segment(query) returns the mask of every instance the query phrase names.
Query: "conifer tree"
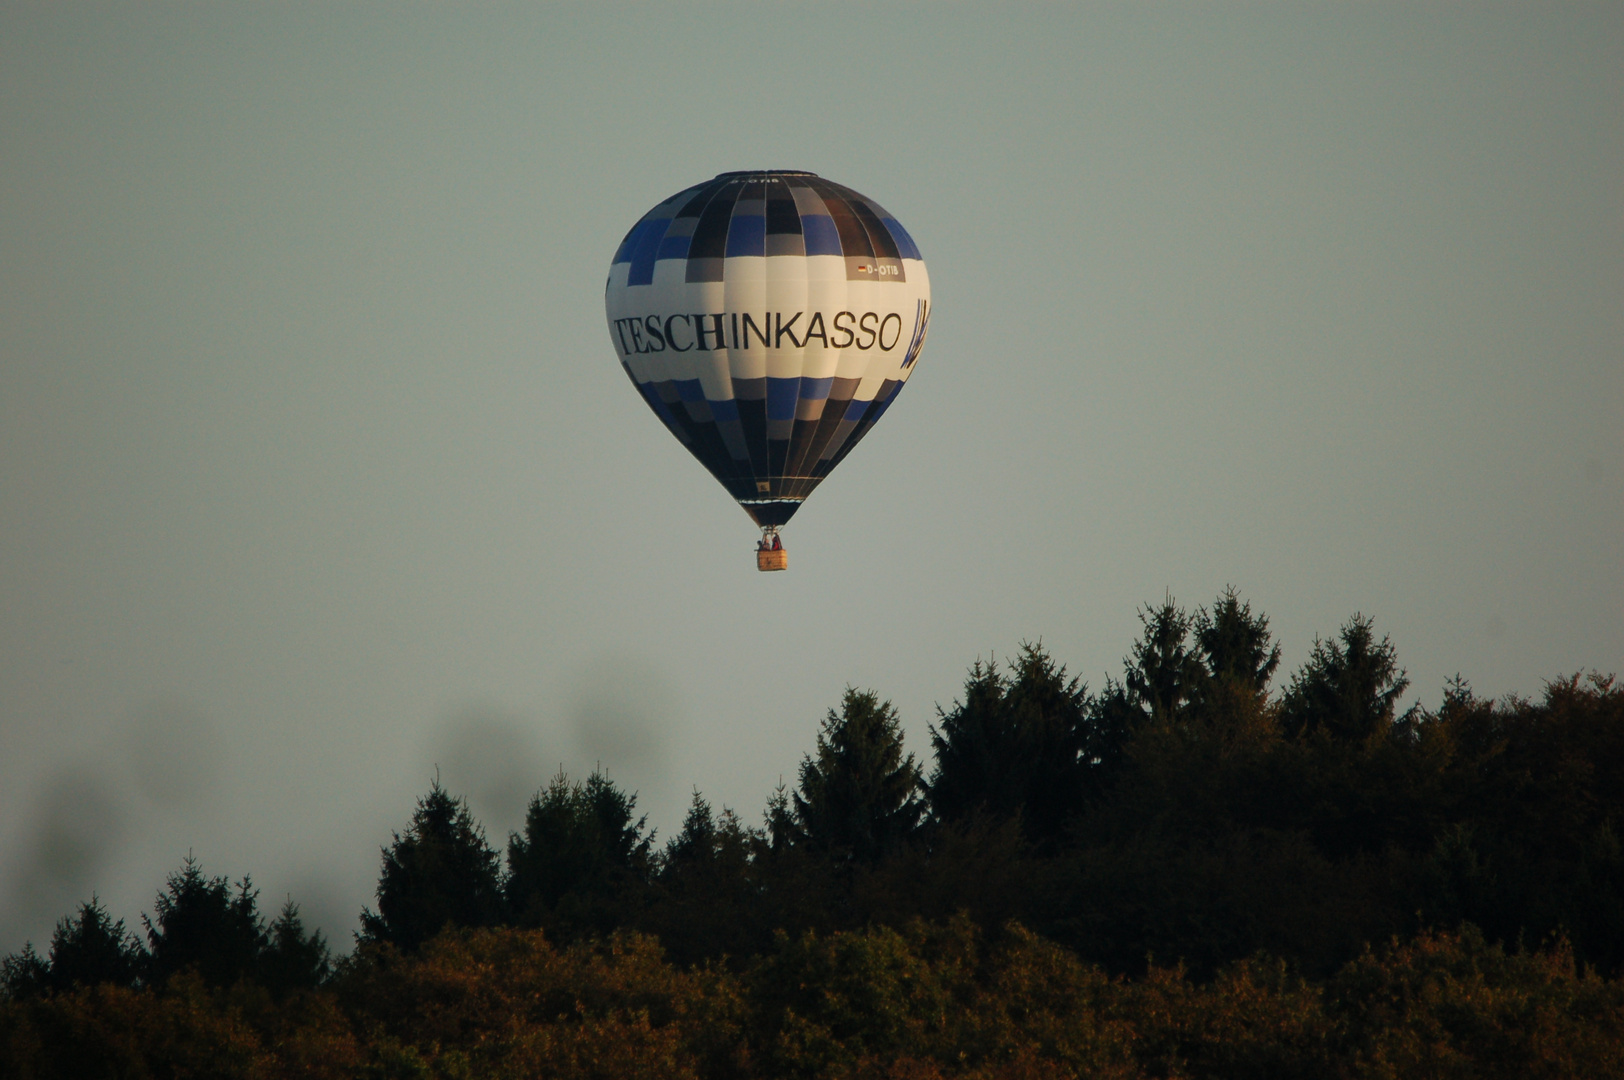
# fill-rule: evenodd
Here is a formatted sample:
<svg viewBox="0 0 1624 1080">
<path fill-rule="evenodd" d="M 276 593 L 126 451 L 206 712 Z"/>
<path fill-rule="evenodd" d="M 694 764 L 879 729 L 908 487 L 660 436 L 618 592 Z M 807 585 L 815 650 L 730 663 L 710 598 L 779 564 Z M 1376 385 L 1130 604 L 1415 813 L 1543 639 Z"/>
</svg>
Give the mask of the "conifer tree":
<svg viewBox="0 0 1624 1080">
<path fill-rule="evenodd" d="M 1123 661 L 1124 670 L 1121 682 L 1108 675 L 1103 690 L 1088 703 L 1088 738 L 1083 756 L 1090 766 L 1090 797 L 1096 798 L 1112 785 L 1125 766 L 1128 742 L 1148 723 L 1175 723 L 1189 719 L 1191 711 L 1210 687 L 1211 679 L 1202 664 L 1199 641 L 1192 646 L 1191 631 L 1199 628 L 1198 619 L 1189 615 L 1168 595 L 1161 606 L 1146 606 L 1138 613 L 1143 632 Z"/>
<path fill-rule="evenodd" d="M 747 869 L 754 845 L 761 837 L 744 827 L 734 811 L 726 807 L 717 815 L 708 801 L 696 788 L 681 830 L 667 845 L 658 862 L 658 876 L 666 884 L 678 879 L 711 876 L 718 874 L 740 876 Z"/>
<path fill-rule="evenodd" d="M 113 920 L 94 894 L 91 900 L 82 904 L 76 916 L 58 920 L 46 958 L 41 958 L 29 943 L 20 954 L 5 958 L 0 987 L 8 998 L 21 998 L 66 991 L 76 986 L 95 986 L 103 983 L 128 987 L 136 983 L 146 959 L 137 938 L 126 928 L 123 920 Z"/>
<path fill-rule="evenodd" d="M 1133 645 L 1130 656 L 1125 659 L 1125 686 L 1130 699 L 1153 720 L 1165 722 L 1181 719 L 1186 705 L 1198 694 L 1204 672 L 1188 641 L 1194 620 L 1169 595 L 1161 606 L 1143 609 L 1139 615 L 1143 628 L 1141 639 Z"/>
<path fill-rule="evenodd" d="M 1021 817 L 1027 837 L 1040 843 L 1056 840 L 1094 792 L 1097 734 L 1092 724 L 1087 689 L 1077 677 L 1067 679 L 1065 665 L 1057 665 L 1039 646 L 1025 643 L 1009 677 L 1001 676 L 994 662 L 976 662 L 967 678 L 963 700 L 950 712 L 938 710 L 942 727 L 930 729 L 937 763 L 926 786 L 936 820 L 964 822 L 979 812 L 998 818 Z"/>
<path fill-rule="evenodd" d="M 290 897 L 285 902 L 278 916 L 268 929 L 266 946 L 261 956 L 259 975 L 263 986 L 277 994 L 285 994 L 294 990 L 314 988 L 324 983 L 331 973 L 329 949 L 320 930 L 306 933 L 297 906 Z"/>
<path fill-rule="evenodd" d="M 1056 663 L 1037 645 L 1023 645 L 1006 692 L 1005 707 L 1025 749 L 1024 817 L 1028 822 L 1028 835 L 1041 842 L 1056 840 L 1094 792 L 1095 777 L 1091 776 L 1098 740 L 1089 723 L 1089 695 L 1079 676 L 1068 679 L 1065 665 Z"/>
<path fill-rule="evenodd" d="M 680 832 L 668 843 L 659 858 L 651 906 L 639 925 L 658 936 L 668 955 L 682 964 L 727 954 L 739 957 L 763 946 L 768 936 L 764 912 L 763 879 L 752 859 L 764 845 L 763 835 L 746 828 L 729 807 L 716 812 L 696 789 Z"/>
<path fill-rule="evenodd" d="M 661 860 L 662 873 L 672 867 L 709 861 L 713 855 L 717 833 L 715 815 L 708 801 L 696 788 L 692 794 L 691 802 L 680 831 L 668 844 Z"/>
<path fill-rule="evenodd" d="M 1211 608 L 1198 609 L 1192 622 L 1194 653 L 1201 665 L 1188 713 L 1229 743 L 1238 738 L 1268 741 L 1279 731 L 1268 697 L 1269 683 L 1280 662 L 1281 649 L 1272 640 L 1265 615 L 1253 613 L 1249 604 L 1242 602 L 1232 587 L 1217 597 Z"/>
<path fill-rule="evenodd" d="M 1371 620 L 1357 613 L 1340 631 L 1336 641 L 1316 640 L 1309 659 L 1295 675 L 1281 702 L 1282 723 L 1287 733 L 1295 736 L 1319 732 L 1340 743 L 1361 744 L 1387 733 L 1393 726 L 1400 697 L 1410 684 L 1405 672 L 1398 666 L 1396 651 L 1388 636 L 1376 641 Z"/>
<path fill-rule="evenodd" d="M 435 779 L 428 794 L 419 800 L 406 834 L 395 833 L 392 845 L 383 849 L 382 869 L 377 890 L 378 912 L 362 911 L 362 941 L 389 942 L 405 950 L 415 949 L 447 926 L 476 927 L 495 925 L 503 920 L 504 910 L 498 855 L 487 843 L 484 832 L 463 800 L 447 793 Z"/>
<path fill-rule="evenodd" d="M 827 854 L 839 862 L 873 862 L 905 841 L 916 827 L 924 809 L 918 793 L 922 780 L 913 754 L 903 755 L 901 724 L 890 702 L 881 702 L 875 693 L 847 688 L 839 712 L 830 709 L 818 735 L 815 756 L 804 757 L 793 802 L 799 839 L 811 850 Z"/>
<path fill-rule="evenodd" d="M 1105 678 L 1103 690 L 1090 701 L 1090 759 L 1102 782 L 1108 783 L 1122 767 L 1129 738 L 1148 719 L 1144 710 L 1125 685 L 1108 674 Z"/>
<path fill-rule="evenodd" d="M 232 892 L 226 877 L 205 877 L 197 860 L 189 855 L 179 872 L 169 875 L 165 891 L 155 899 L 154 918 L 142 916 L 148 939 L 150 971 L 154 982 L 160 982 L 187 968 L 194 968 L 209 986 L 227 986 L 254 973 L 266 941 L 263 923 L 257 909 L 257 895 L 246 875 Z"/>
<path fill-rule="evenodd" d="M 561 770 L 543 791 L 533 797 L 527 810 L 523 834 L 511 835 L 508 847 L 509 874 L 506 887 L 509 904 L 522 924 L 545 926 L 565 934 L 586 930 L 605 931 L 612 929 L 626 905 L 618 903 L 645 883 L 650 870 L 652 834 L 645 835 L 646 816 L 635 818 L 636 795 L 620 790 L 601 769 L 594 771 L 584 784 L 571 782 Z"/>
<path fill-rule="evenodd" d="M 976 660 L 967 676 L 962 700 L 954 701 L 951 712 L 938 707 L 939 726 L 929 727 L 936 766 L 925 784 L 933 817 L 943 821 L 963 821 L 979 811 L 995 816 L 1015 816 L 1025 804 L 1022 778 L 1025 755 L 1005 702 L 1007 686 L 995 660 Z"/>
<path fill-rule="evenodd" d="M 798 832 L 793 804 L 787 787 L 781 776 L 778 783 L 768 798 L 763 817 L 763 830 L 769 852 L 775 854 L 787 853 L 794 843 Z"/>
<path fill-rule="evenodd" d="M 1249 603 L 1242 603 L 1233 587 L 1229 588 L 1214 601 L 1212 608 L 1198 611 L 1193 626 L 1197 652 L 1206 670 L 1207 678 L 1215 683 L 1232 685 L 1259 696 L 1264 694 L 1281 658 L 1281 648 L 1272 642 L 1267 619 L 1262 613 L 1253 616 Z"/>
<path fill-rule="evenodd" d="M 20 952 L 6 956 L 0 963 L 0 1001 L 23 1000 L 43 995 L 52 989 L 49 982 L 50 967 L 48 959 L 40 957 L 32 942 L 28 940 Z"/>
</svg>

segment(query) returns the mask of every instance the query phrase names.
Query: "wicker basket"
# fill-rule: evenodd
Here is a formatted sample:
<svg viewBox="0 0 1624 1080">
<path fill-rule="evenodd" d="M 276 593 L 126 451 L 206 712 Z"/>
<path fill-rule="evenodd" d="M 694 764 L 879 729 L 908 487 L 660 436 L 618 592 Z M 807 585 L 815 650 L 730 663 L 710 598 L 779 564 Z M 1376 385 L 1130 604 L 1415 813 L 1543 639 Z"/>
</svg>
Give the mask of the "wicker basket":
<svg viewBox="0 0 1624 1080">
<path fill-rule="evenodd" d="M 757 549 L 757 555 L 758 571 L 778 571 L 787 569 L 787 550 Z"/>
</svg>

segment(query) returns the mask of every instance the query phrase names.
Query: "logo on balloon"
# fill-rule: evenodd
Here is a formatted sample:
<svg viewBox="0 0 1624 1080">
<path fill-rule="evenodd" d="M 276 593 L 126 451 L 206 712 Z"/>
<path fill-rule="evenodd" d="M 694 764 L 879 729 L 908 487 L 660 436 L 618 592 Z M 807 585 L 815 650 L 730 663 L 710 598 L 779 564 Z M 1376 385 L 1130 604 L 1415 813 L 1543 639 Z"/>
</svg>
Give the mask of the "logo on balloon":
<svg viewBox="0 0 1624 1080">
<path fill-rule="evenodd" d="M 801 320 L 810 313 L 764 312 L 759 323 L 754 312 L 653 314 L 613 319 L 616 339 L 622 356 L 637 354 L 761 348 L 782 349 L 786 338 L 795 349 L 805 348 L 815 340 L 824 348 L 893 351 L 902 339 L 903 319 L 899 313 L 837 311 L 826 319 L 824 311 L 812 311 L 804 324 Z M 915 337 L 922 345 L 922 334 L 916 329 Z"/>
</svg>

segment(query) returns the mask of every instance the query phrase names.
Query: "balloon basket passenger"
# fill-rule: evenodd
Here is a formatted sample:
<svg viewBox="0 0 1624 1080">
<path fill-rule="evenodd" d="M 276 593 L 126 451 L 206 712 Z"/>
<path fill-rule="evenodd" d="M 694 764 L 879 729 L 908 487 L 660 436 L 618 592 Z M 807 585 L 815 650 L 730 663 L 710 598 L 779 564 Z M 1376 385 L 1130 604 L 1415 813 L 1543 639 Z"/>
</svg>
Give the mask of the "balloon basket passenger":
<svg viewBox="0 0 1624 1080">
<path fill-rule="evenodd" d="M 787 552 L 783 547 L 776 527 L 765 527 L 763 531 L 763 535 L 757 546 L 757 566 L 759 571 L 787 570 Z"/>
</svg>

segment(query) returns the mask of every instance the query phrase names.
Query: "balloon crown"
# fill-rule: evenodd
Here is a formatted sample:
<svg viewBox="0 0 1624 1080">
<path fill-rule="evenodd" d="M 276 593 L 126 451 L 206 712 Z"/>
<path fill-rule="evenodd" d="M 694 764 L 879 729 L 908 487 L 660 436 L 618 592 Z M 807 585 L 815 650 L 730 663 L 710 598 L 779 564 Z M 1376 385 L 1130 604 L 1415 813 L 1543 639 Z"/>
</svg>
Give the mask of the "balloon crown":
<svg viewBox="0 0 1624 1080">
<path fill-rule="evenodd" d="M 806 170 L 744 170 L 718 173 L 715 179 L 721 179 L 733 177 L 752 176 L 817 176 L 816 173 Z"/>
</svg>

